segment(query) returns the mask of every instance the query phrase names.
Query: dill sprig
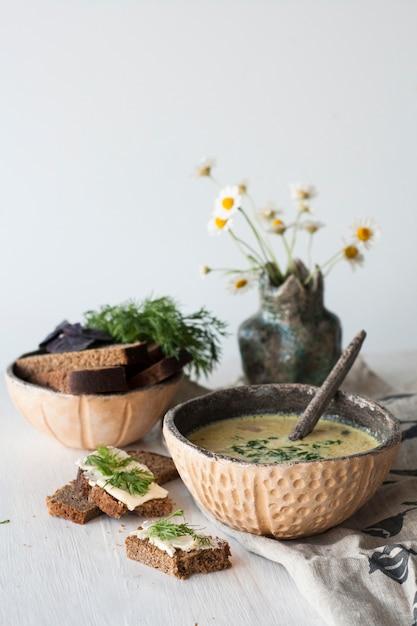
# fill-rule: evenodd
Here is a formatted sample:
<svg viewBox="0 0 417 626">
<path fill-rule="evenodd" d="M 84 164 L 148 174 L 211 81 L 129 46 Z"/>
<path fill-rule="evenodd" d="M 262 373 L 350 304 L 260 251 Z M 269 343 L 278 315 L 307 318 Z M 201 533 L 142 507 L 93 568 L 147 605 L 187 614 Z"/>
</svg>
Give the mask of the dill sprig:
<svg viewBox="0 0 417 626">
<path fill-rule="evenodd" d="M 120 469 L 127 466 L 131 461 L 136 460 L 129 456 L 125 457 L 120 457 L 117 451 L 113 452 L 111 447 L 107 446 L 98 446 L 96 453 L 93 453 L 87 456 L 85 463 L 96 467 L 103 476 L 109 476 Z"/>
<path fill-rule="evenodd" d="M 134 467 L 128 470 L 123 469 L 136 459 L 130 456 L 124 457 L 119 456 L 117 451 L 113 452 L 111 447 L 105 446 L 98 446 L 97 453 L 93 453 L 86 457 L 85 463 L 96 467 L 103 476 L 108 477 L 105 484 L 124 490 L 133 495 L 145 495 L 148 491 L 150 486 L 155 480 L 154 475 L 149 471 L 138 467 Z"/>
<path fill-rule="evenodd" d="M 270 437 L 267 439 L 260 439 L 252 440 L 239 444 L 232 445 L 230 449 L 237 454 L 247 459 L 252 462 L 283 462 L 293 460 L 319 460 L 325 458 L 321 452 L 322 450 L 342 443 L 341 439 L 321 441 L 312 444 L 304 443 L 289 445 L 284 445 L 279 448 L 272 448 L 268 445 L 271 440 L 276 439 L 276 437 Z M 307 449 L 311 446 L 312 450 Z"/>
<path fill-rule="evenodd" d="M 153 523 L 148 529 L 148 533 L 149 537 L 156 537 L 163 541 L 169 541 L 181 536 L 190 535 L 193 539 L 198 541 L 203 545 L 210 545 L 210 541 L 209 537 L 202 536 L 197 534 L 193 527 L 185 523 L 184 510 L 179 509 L 167 517 Z M 184 523 L 178 524 L 170 521 L 173 517 L 177 517 L 182 516 L 184 520 Z"/>
<path fill-rule="evenodd" d="M 155 299 L 147 298 L 139 303 L 131 300 L 116 306 L 104 305 L 97 311 L 87 311 L 84 315 L 86 327 L 105 331 L 114 341 L 122 343 L 131 343 L 139 341 L 145 341 L 159 344 L 165 355 L 179 358 L 181 350 L 186 350 L 193 358 L 187 369 L 190 373 L 194 372 L 198 379 L 203 373 L 206 377 L 219 360 L 221 355 L 220 338 L 226 336 L 226 323 L 219 320 L 204 307 L 193 313 L 186 315 L 182 314 L 176 302 L 171 297 L 161 297 Z"/>
<path fill-rule="evenodd" d="M 133 495 L 145 495 L 149 490 L 150 485 L 156 480 L 151 472 L 136 467 L 126 471 L 119 471 L 114 473 L 111 477 L 106 480 L 106 485 L 109 484 L 114 487 L 119 488 Z"/>
</svg>

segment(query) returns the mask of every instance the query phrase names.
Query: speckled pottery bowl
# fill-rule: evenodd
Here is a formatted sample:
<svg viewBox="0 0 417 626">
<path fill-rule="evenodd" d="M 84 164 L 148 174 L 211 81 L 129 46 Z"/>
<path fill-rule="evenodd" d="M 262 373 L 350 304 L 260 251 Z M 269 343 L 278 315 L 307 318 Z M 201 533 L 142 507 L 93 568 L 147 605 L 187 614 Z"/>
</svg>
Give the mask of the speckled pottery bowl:
<svg viewBox="0 0 417 626">
<path fill-rule="evenodd" d="M 251 463 L 209 451 L 191 443 L 188 438 L 189 433 L 199 427 L 220 419 L 259 413 L 301 413 L 316 392 L 316 387 L 298 384 L 266 384 L 223 389 L 178 405 L 165 415 L 163 431 L 167 445 L 183 481 L 198 505 L 227 526 L 253 534 L 288 539 L 318 534 L 346 520 L 374 495 L 389 471 L 395 458 L 401 439 L 399 423 L 387 410 L 375 402 L 355 394 L 338 391 L 323 417 L 364 429 L 375 437 L 379 444 L 370 451 L 332 459 L 273 463 Z"/>
<path fill-rule="evenodd" d="M 160 383 L 144 387 L 128 392 L 108 394 L 84 394 L 78 395 L 64 393 L 23 380 L 16 375 L 13 364 L 6 369 L 6 381 L 9 393 L 16 407 L 25 419 L 36 429 L 56 439 L 66 446 L 81 449 L 94 449 L 99 445 L 126 446 L 145 436 L 164 415 L 175 395 L 182 380 L 182 374 L 178 374 Z"/>
</svg>

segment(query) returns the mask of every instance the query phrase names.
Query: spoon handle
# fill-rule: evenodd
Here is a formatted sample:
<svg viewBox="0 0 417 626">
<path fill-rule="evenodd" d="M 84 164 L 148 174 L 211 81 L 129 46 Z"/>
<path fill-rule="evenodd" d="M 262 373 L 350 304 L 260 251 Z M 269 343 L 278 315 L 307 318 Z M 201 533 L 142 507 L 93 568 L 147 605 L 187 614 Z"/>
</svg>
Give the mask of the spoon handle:
<svg viewBox="0 0 417 626">
<path fill-rule="evenodd" d="M 317 391 L 301 415 L 289 436 L 290 441 L 295 441 L 303 438 L 311 432 L 322 414 L 327 405 L 334 396 L 340 385 L 351 368 L 360 350 L 367 333 L 363 329 L 354 338 L 344 351 L 334 366 L 322 385 Z"/>
</svg>

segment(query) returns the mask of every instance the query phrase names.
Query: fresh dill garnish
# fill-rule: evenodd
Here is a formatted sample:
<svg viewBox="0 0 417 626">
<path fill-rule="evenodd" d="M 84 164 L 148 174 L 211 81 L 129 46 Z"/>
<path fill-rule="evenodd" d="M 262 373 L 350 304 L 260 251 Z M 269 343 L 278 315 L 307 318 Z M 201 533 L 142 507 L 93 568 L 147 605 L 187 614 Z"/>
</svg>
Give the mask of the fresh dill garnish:
<svg viewBox="0 0 417 626">
<path fill-rule="evenodd" d="M 97 452 L 88 455 L 85 461 L 85 464 L 95 466 L 103 476 L 109 476 L 121 468 L 125 467 L 135 460 L 131 456 L 123 457 L 119 456 L 118 451 L 112 452 L 112 448 L 107 446 L 97 446 Z"/>
<path fill-rule="evenodd" d="M 90 310 L 84 313 L 85 327 L 105 331 L 115 342 L 126 343 L 133 343 L 139 341 L 145 341 L 159 344 L 165 356 L 179 357 L 182 350 L 186 350 L 192 357 L 191 363 L 186 366 L 188 372 L 194 372 L 198 379 L 202 373 L 207 376 L 219 360 L 221 355 L 220 338 L 227 335 L 226 324 L 213 315 L 204 307 L 195 312 L 188 315 L 182 314 L 175 300 L 169 297 L 162 297 L 154 299 L 147 298 L 141 302 L 131 300 L 116 306 L 104 305 L 97 311 Z"/>
<path fill-rule="evenodd" d="M 313 451 L 304 449 L 310 444 L 304 443 L 285 445 L 278 448 L 274 448 L 267 446 L 270 440 L 276 439 L 276 437 L 271 437 L 267 439 L 250 440 L 244 443 L 237 445 L 232 445 L 230 449 L 237 454 L 252 462 L 283 462 L 293 460 L 319 460 L 325 458 L 320 454 L 320 450 L 325 449 L 333 445 L 340 445 L 342 440 L 328 440 L 312 444 Z"/>
<path fill-rule="evenodd" d="M 123 470 L 133 461 L 137 460 L 129 456 L 125 457 L 119 456 L 118 451 L 112 452 L 112 447 L 102 446 L 98 446 L 97 453 L 93 453 L 88 456 L 85 461 L 86 465 L 91 465 L 96 467 L 103 476 L 107 479 L 105 484 L 124 490 L 133 495 L 145 495 L 148 491 L 150 486 L 155 480 L 154 476 L 150 471 L 137 467 Z"/>
<path fill-rule="evenodd" d="M 156 480 L 151 472 L 136 467 L 126 471 L 116 471 L 111 477 L 106 480 L 106 485 L 109 484 L 114 487 L 124 490 L 133 495 L 144 495 L 148 492 L 150 485 Z"/>
<path fill-rule="evenodd" d="M 203 545 L 210 545 L 210 539 L 204 536 L 198 535 L 193 527 L 185 523 L 184 511 L 180 508 L 167 517 L 153 523 L 147 530 L 149 537 L 154 537 L 158 538 L 162 541 L 169 541 L 177 538 L 181 536 L 190 535 L 193 539 L 198 541 Z M 184 520 L 184 523 L 178 524 L 171 521 L 172 517 L 182 516 Z"/>
</svg>

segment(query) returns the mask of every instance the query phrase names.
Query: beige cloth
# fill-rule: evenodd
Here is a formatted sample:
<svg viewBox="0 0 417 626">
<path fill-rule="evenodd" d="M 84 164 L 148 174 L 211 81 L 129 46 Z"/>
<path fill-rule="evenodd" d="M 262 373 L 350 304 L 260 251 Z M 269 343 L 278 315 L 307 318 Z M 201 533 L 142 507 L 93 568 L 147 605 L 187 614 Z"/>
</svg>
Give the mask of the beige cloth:
<svg viewBox="0 0 417 626">
<path fill-rule="evenodd" d="M 367 364 L 365 360 L 359 355 L 341 387 L 341 389 L 354 392 L 375 399 L 394 393 L 409 391 L 413 391 L 417 392 L 417 379 L 410 382 L 400 388 L 395 388 L 375 374 Z M 172 404 L 174 405 L 192 398 L 203 395 L 213 390 L 184 377 L 184 381 L 176 395 Z M 244 376 L 232 382 L 227 386 L 245 384 Z"/>
<path fill-rule="evenodd" d="M 286 568 L 302 593 L 326 623 L 332 626 L 355 626 L 361 624 L 369 626 L 417 626 L 417 393 L 398 393 L 373 373 L 362 359 L 358 359 L 344 383 L 344 389 L 378 399 L 402 422 L 403 438 L 397 459 L 389 475 L 374 497 L 346 522 L 320 535 L 303 539 L 282 541 L 233 530 L 202 511 L 219 530 L 220 535 L 229 535 L 238 541 L 248 550 L 269 559 Z M 182 390 L 183 399 L 204 393 L 209 390 L 187 382 Z M 410 388 L 417 389 L 412 382 Z"/>
</svg>

